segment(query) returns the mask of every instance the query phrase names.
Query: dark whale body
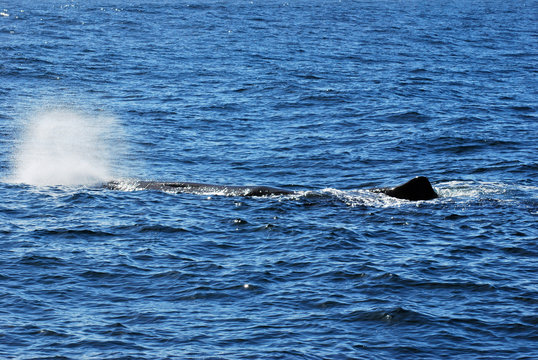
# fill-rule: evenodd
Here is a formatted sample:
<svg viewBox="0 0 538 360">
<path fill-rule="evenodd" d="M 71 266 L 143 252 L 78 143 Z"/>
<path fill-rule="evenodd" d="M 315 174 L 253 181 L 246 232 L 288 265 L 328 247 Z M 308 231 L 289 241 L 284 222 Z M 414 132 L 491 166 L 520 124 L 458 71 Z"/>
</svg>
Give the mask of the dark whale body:
<svg viewBox="0 0 538 360">
<path fill-rule="evenodd" d="M 431 185 L 427 177 L 420 176 L 410 180 L 404 184 L 397 186 L 393 188 L 377 189 L 373 189 L 374 192 L 379 192 L 395 198 L 404 199 L 413 201 L 424 200 L 429 200 L 437 198 L 438 194 L 434 190 Z"/>
<path fill-rule="evenodd" d="M 216 192 L 232 196 L 255 196 L 286 195 L 295 194 L 295 191 L 272 187 L 264 186 L 239 186 L 217 185 L 187 182 L 168 182 L 146 181 L 137 181 L 134 185 L 137 190 L 154 190 L 179 193 L 212 193 Z M 395 198 L 410 200 L 414 201 L 421 200 L 429 200 L 439 197 L 433 189 L 428 179 L 422 175 L 409 181 L 402 185 L 391 188 L 370 189 L 374 192 L 382 193 Z M 110 181 L 104 185 L 106 188 L 114 190 L 122 190 L 122 185 L 116 181 Z"/>
</svg>

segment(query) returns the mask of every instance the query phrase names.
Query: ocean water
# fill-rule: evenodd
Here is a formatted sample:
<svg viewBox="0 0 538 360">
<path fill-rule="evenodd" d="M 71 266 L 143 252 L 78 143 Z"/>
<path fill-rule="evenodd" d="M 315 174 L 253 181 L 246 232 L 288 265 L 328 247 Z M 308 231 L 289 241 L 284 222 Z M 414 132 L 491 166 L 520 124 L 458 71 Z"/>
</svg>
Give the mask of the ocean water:
<svg viewBox="0 0 538 360">
<path fill-rule="evenodd" d="M 0 358 L 11 359 L 538 359 L 538 95 L 538 1 L 478 1 L 243 1 L 9 0 L 0 2 Z M 134 180 L 186 181 L 239 185 L 271 185 L 299 191 L 296 195 L 246 198 L 221 194 L 177 194 L 128 188 Z M 370 192 L 368 188 L 398 185 L 417 175 L 428 176 L 441 198 L 430 201 L 409 202 Z M 125 191 L 106 190 L 101 185 L 110 179 L 125 183 Z"/>
</svg>

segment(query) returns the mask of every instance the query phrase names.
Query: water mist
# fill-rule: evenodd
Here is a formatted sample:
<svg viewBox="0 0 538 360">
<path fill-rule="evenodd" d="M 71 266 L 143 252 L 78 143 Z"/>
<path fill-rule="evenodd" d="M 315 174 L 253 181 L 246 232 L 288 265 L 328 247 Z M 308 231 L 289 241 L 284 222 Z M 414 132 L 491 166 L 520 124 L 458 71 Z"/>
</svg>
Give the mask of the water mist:
<svg viewBox="0 0 538 360">
<path fill-rule="evenodd" d="M 104 182 L 110 179 L 117 174 L 113 174 L 114 157 L 118 155 L 117 139 L 112 138 L 118 133 L 119 126 L 113 117 L 105 116 L 93 116 L 83 113 L 66 109 L 56 109 L 38 112 L 30 118 L 26 126 L 21 143 L 13 159 L 13 170 L 12 182 L 41 186 L 50 185 L 92 185 Z"/>
</svg>

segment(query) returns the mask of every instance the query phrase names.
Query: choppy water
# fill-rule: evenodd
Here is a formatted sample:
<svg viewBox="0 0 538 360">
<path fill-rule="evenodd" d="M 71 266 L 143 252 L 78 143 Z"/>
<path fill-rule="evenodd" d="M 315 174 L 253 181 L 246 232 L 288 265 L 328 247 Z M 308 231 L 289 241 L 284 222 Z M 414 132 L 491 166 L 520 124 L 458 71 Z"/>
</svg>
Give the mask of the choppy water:
<svg viewBox="0 0 538 360">
<path fill-rule="evenodd" d="M 0 4 L 0 236 L 0 357 L 23 359 L 179 359 L 192 358 L 255 359 L 438 359 L 442 358 L 527 359 L 538 358 L 538 254 L 537 115 L 538 1 L 430 1 L 175 1 L 64 1 L 5 1 Z M 278 186 L 301 191 L 299 195 L 255 198 L 102 189 L 98 183 L 112 179 L 128 182 L 141 179 Z M 365 188 L 399 184 L 417 175 L 428 176 L 441 197 L 432 201 L 410 202 L 372 193 Z"/>
</svg>

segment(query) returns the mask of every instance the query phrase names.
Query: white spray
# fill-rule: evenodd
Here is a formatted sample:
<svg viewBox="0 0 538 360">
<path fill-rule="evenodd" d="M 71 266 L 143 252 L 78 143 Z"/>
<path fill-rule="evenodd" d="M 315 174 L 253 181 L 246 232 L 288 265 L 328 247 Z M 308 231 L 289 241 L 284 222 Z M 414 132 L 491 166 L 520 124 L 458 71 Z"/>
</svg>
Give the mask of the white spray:
<svg viewBox="0 0 538 360">
<path fill-rule="evenodd" d="M 15 183 L 22 183 L 39 186 L 50 185 L 92 185 L 110 180 L 112 176 L 112 155 L 114 154 L 111 133 L 119 129 L 113 117 L 103 116 L 90 116 L 83 113 L 65 109 L 56 109 L 38 113 L 30 118 L 25 130 L 22 143 L 17 153 L 14 157 L 14 172 L 11 181 Z"/>
</svg>

